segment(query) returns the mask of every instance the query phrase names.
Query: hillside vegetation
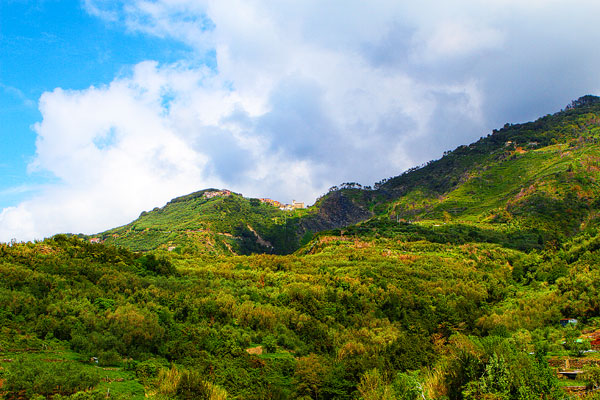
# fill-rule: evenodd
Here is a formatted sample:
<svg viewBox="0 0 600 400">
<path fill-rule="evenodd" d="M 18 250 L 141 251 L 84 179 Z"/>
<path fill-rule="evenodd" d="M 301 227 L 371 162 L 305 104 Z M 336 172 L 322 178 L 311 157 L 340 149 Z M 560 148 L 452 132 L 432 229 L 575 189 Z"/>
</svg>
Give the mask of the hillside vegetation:
<svg viewBox="0 0 600 400">
<path fill-rule="evenodd" d="M 365 189 L 350 185 L 329 192 L 307 210 L 285 211 L 237 194 L 211 195 L 212 189 L 180 197 L 118 228 L 90 237 L 59 235 L 41 242 L 0 244 L 0 394 L 6 398 L 100 399 L 104 398 L 219 399 L 565 399 L 575 390 L 593 399 L 600 384 L 600 355 L 589 350 L 600 333 L 600 235 L 597 179 L 600 168 L 600 106 L 596 97 L 584 97 L 564 111 L 529 124 L 509 125 L 469 146 L 462 146 L 431 163 Z M 576 381 L 564 380 L 558 369 L 573 370 L 567 365 L 578 365 Z"/>
<path fill-rule="evenodd" d="M 210 255 L 225 254 L 276 253 L 288 253 L 299 247 L 299 239 L 296 235 L 299 217 L 307 210 L 283 211 L 273 206 L 263 203 L 258 199 L 248 199 L 237 193 L 229 193 L 221 195 L 221 191 L 212 189 L 201 191 L 174 199 L 161 208 L 156 208 L 149 212 L 143 212 L 138 219 L 127 225 L 107 231 L 96 236 L 108 244 L 117 244 L 135 251 L 147 251 L 155 249 L 170 249 L 180 253 L 205 254 Z M 220 193 L 212 197 L 207 197 L 212 193 Z"/>
<path fill-rule="evenodd" d="M 537 232 L 542 244 L 554 246 L 588 226 L 597 226 L 600 186 L 600 104 L 597 97 L 584 96 L 559 113 L 543 117 L 534 122 L 515 125 L 509 124 L 474 143 L 448 152 L 440 159 L 378 183 L 370 190 L 351 185 L 331 191 L 306 210 L 284 211 L 238 194 L 206 198 L 204 194 L 214 190 L 205 190 L 175 199 L 163 207 L 143 214 L 130 224 L 97 235 L 101 240 L 137 251 L 169 248 L 193 254 L 288 254 L 303 246 L 316 232 L 349 226 L 372 218 L 425 223 L 442 223 L 455 220 L 487 230 L 517 232 Z"/>
<path fill-rule="evenodd" d="M 596 223 L 598 205 L 600 146 L 600 105 L 597 97 L 584 96 L 565 110 L 530 123 L 507 126 L 468 146 L 460 146 L 440 159 L 391 179 L 382 184 L 381 189 L 395 199 L 387 210 L 389 215 L 408 220 L 441 220 L 458 219 L 475 223 L 501 224 L 529 229 L 538 227 L 547 237 L 562 238 L 575 234 L 587 225 Z"/>
<path fill-rule="evenodd" d="M 557 323 L 563 317 L 575 317 L 588 326 L 598 326 L 600 289 L 596 253 L 600 236 L 593 230 L 563 245 L 561 251 L 525 252 L 492 243 L 468 242 L 450 226 L 444 233 L 426 229 L 418 232 L 408 229 L 384 234 L 361 232 L 320 235 L 294 255 L 283 256 L 187 257 L 171 253 L 139 255 L 126 250 L 61 236 L 41 242 L 0 246 L 2 282 L 0 293 L 2 326 L 0 346 L 5 362 L 1 362 L 5 394 L 32 393 L 68 395 L 89 387 L 86 395 L 105 394 L 106 386 L 102 387 L 103 368 L 119 372 L 125 381 L 113 383 L 113 397 L 131 398 L 141 391 L 154 398 L 234 398 L 242 399 L 285 398 L 349 399 L 358 398 L 481 398 L 486 393 L 505 394 L 505 398 L 563 398 L 560 382 L 548 365 L 547 355 L 571 355 L 571 347 L 562 343 L 571 333 Z M 86 376 L 85 384 L 52 383 L 73 380 L 73 368 Z M 26 372 L 46 368 L 48 362 L 53 369 L 52 377 Z M 96 356 L 99 364 L 87 361 Z M 223 397 L 211 397 L 214 390 Z M 505 380 L 495 385 L 499 375 Z"/>
</svg>

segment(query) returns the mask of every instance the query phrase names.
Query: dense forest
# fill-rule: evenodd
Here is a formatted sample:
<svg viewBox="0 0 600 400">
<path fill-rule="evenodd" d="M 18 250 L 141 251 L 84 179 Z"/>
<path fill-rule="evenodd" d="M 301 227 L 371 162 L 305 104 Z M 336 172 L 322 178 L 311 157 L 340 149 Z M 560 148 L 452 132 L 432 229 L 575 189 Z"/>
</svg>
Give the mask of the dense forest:
<svg viewBox="0 0 600 400">
<path fill-rule="evenodd" d="M 583 97 L 560 112 L 528 124 L 508 125 L 471 145 L 462 146 L 438 160 L 367 188 L 347 185 L 333 189 L 308 210 L 284 211 L 237 194 L 207 199 L 202 190 L 144 214 L 130 224 L 93 236 L 61 234 L 39 242 L 0 244 L 0 395 L 7 399 L 143 399 L 563 399 L 572 396 L 600 397 L 600 353 L 596 352 L 600 335 L 600 213 L 600 106 L 596 97 Z"/>
<path fill-rule="evenodd" d="M 139 395 L 156 392 L 157 398 L 213 398 L 212 390 L 234 398 L 379 398 L 399 396 L 462 396 L 467 389 L 475 394 L 484 389 L 485 379 L 480 377 L 493 359 L 502 363 L 510 385 L 500 389 L 541 394 L 559 386 L 543 357 L 529 356 L 527 350 L 544 347 L 546 336 L 556 333 L 559 317 L 577 307 L 589 318 L 595 316 L 590 304 L 560 302 L 558 298 L 579 298 L 566 290 L 578 290 L 570 280 L 566 261 L 564 270 L 554 271 L 549 264 L 533 269 L 531 255 L 492 244 L 453 244 L 383 238 L 371 239 L 323 235 L 310 244 L 305 255 L 236 257 L 204 259 L 134 254 L 122 249 L 87 243 L 74 237 L 58 236 L 40 243 L 2 246 L 2 349 L 14 353 L 14 360 L 3 365 L 4 389 L 9 393 L 52 395 L 58 389 L 63 395 L 100 384 L 101 370 L 86 367 L 74 375 L 75 362 L 42 363 L 29 354 L 72 351 L 80 362 L 97 357 L 99 367 L 116 366 L 130 372 L 132 382 L 139 382 Z M 556 305 L 543 311 L 506 306 L 519 299 L 514 290 L 530 294 L 537 301 Z M 529 286 L 549 282 L 536 277 L 559 280 L 560 287 L 540 293 Z M 528 327 L 526 341 L 511 336 Z M 511 265 L 518 265 L 523 271 L 517 275 Z M 50 364 L 53 372 L 42 373 Z M 518 374 L 518 385 L 511 374 Z M 173 374 L 180 380 L 174 385 Z"/>
</svg>

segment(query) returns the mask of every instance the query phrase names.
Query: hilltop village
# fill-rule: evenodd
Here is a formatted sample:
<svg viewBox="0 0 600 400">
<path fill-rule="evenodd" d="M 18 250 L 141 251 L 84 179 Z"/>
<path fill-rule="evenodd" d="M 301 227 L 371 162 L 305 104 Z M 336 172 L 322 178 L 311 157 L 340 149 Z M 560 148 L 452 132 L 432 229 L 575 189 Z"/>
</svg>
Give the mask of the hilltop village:
<svg viewBox="0 0 600 400">
<path fill-rule="evenodd" d="M 292 201 L 292 204 L 285 204 L 269 198 L 246 198 L 242 194 L 226 189 L 208 189 L 174 199 L 161 208 L 156 207 L 151 211 L 144 211 L 139 216 L 145 220 L 140 224 L 135 223 L 127 228 L 127 232 L 143 232 L 144 237 L 150 231 L 154 232 L 171 233 L 175 231 L 187 232 L 184 236 L 188 237 L 193 232 L 207 232 L 205 223 L 210 219 L 213 227 L 218 226 L 217 230 L 222 229 L 218 234 L 230 237 L 239 237 L 239 232 L 235 232 L 234 224 L 237 228 L 238 223 L 231 224 L 232 219 L 238 221 L 247 217 L 252 214 L 247 207 L 265 204 L 270 206 L 262 210 L 270 215 L 274 213 L 290 212 L 307 208 L 303 202 Z M 180 219 L 173 218 L 172 207 L 178 208 L 181 204 L 184 213 L 188 211 L 189 202 L 200 201 L 198 207 L 207 207 L 200 212 L 194 207 L 203 222 L 187 224 L 184 222 L 185 227 L 180 229 L 172 224 Z M 125 232 L 116 230 L 99 234 L 88 238 L 89 242 L 93 244 L 104 243 L 107 238 L 109 242 L 121 240 Z M 256 220 L 248 221 L 243 224 L 250 232 L 260 223 Z M 153 221 L 156 216 L 163 224 L 160 229 L 152 225 L 148 225 L 148 221 Z M 234 208 L 242 213 L 233 218 L 228 213 L 232 211 L 231 207 L 233 203 L 237 204 Z M 172 239 L 165 248 L 172 248 Z M 138 251 L 147 251 L 147 248 L 137 248 Z M 219 201 L 211 200 L 222 200 L 228 202 L 225 205 Z"/>
<path fill-rule="evenodd" d="M 268 198 L 259 198 L 260 202 L 276 207 L 283 211 L 290 211 L 298 209 L 302 209 L 306 208 L 304 203 L 293 200 L 291 204 L 285 204 L 275 200 Z M 231 191 L 226 189 L 221 190 L 208 191 L 203 194 L 203 198 L 210 199 L 216 197 L 223 197 L 230 196 L 234 194 L 242 195 Z"/>
</svg>

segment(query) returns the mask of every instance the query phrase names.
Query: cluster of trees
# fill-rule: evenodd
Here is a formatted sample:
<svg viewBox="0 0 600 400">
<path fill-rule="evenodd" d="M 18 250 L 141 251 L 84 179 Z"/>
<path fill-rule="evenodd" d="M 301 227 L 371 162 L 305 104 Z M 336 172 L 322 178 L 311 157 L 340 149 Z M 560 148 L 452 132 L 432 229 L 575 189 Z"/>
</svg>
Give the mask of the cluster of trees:
<svg viewBox="0 0 600 400">
<path fill-rule="evenodd" d="M 334 192 L 339 190 L 350 189 L 368 190 L 373 190 L 372 186 L 367 185 L 363 186 L 362 184 L 355 182 L 346 182 L 339 185 L 337 185 L 333 186 L 328 189 L 328 193 Z"/>
<path fill-rule="evenodd" d="M 38 243 L 0 245 L 0 301 L 1 345 L 5 348 L 42 348 L 56 342 L 65 343 L 85 358 L 97 357 L 101 365 L 120 365 L 125 358 L 144 384 L 166 398 L 194 398 L 190 393 L 203 393 L 200 398 L 303 398 L 333 399 L 372 398 L 414 398 L 447 396 L 451 398 L 482 398 L 491 393 L 518 399 L 526 391 L 553 399 L 556 385 L 546 364 L 510 337 L 522 327 L 506 324 L 507 319 L 527 320 L 538 310 L 523 311 L 520 306 L 509 307 L 517 287 L 529 287 L 545 277 L 546 257 L 508 249 L 495 244 L 473 244 L 463 239 L 447 244 L 454 232 L 434 233 L 406 228 L 404 234 L 388 228 L 387 235 L 372 235 L 369 224 L 347 236 L 319 236 L 307 255 L 212 258 L 185 257 L 171 253 L 138 255 L 119 248 L 89 243 L 63 235 Z M 571 274 L 570 266 L 595 261 L 588 250 L 597 244 L 596 236 L 574 242 L 571 248 L 557 255 L 567 265 L 554 279 L 555 297 L 573 300 L 555 306 L 556 312 L 526 328 L 536 330 L 564 314 L 590 318 L 596 315 L 594 275 Z M 32 390 L 43 395 L 49 393 L 15 366 L 15 372 L 5 375 L 7 391 Z M 68 394 L 85 387 L 94 387 L 95 377 L 83 377 L 77 385 L 46 380 L 45 387 Z M 405 241 L 403 234 L 418 235 Z"/>
</svg>

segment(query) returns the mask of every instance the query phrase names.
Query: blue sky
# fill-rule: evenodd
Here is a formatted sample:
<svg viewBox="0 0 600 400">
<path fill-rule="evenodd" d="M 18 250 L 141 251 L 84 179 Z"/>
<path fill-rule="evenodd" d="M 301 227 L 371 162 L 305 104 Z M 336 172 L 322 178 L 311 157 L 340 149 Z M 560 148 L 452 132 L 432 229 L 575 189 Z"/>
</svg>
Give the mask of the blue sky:
<svg viewBox="0 0 600 400">
<path fill-rule="evenodd" d="M 116 76 L 127 74 L 132 65 L 145 60 L 152 59 L 167 63 L 191 56 L 189 47 L 178 41 L 126 31 L 121 27 L 88 14 L 79 0 L 5 0 L 0 3 L 0 120 L 0 141 L 0 209 L 17 204 L 29 195 L 36 186 L 54 181 L 52 174 L 42 171 L 28 174 L 27 167 L 34 157 L 36 136 L 31 126 L 42 119 L 37 106 L 38 100 L 43 93 L 58 87 L 77 90 L 110 83 Z"/>
<path fill-rule="evenodd" d="M 594 0 L 470 0 L 403 2 L 388 0 L 305 0 L 301 1 L 187 0 L 4 0 L 0 2 L 0 240 L 42 238 L 59 232 L 94 233 L 125 223 L 179 195 L 209 187 L 228 188 L 245 195 L 311 203 L 330 186 L 351 180 L 368 185 L 439 156 L 445 151 L 473 141 L 508 122 L 524 122 L 561 109 L 572 100 L 586 94 L 600 94 L 600 54 L 592 49 L 600 39 L 595 16 L 600 15 L 600 3 Z"/>
</svg>

